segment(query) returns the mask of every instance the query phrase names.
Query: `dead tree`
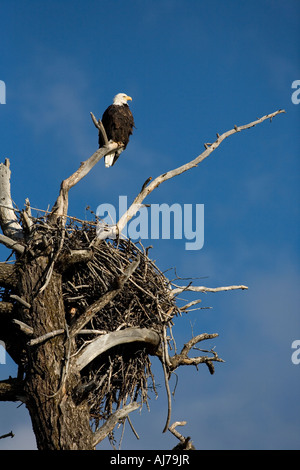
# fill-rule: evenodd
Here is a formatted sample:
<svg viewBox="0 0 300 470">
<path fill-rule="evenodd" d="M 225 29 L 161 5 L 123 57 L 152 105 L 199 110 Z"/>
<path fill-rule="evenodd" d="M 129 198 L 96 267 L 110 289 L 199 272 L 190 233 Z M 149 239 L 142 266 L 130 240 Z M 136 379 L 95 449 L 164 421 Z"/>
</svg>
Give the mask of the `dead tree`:
<svg viewBox="0 0 300 470">
<path fill-rule="evenodd" d="M 164 432 L 168 429 L 179 438 L 181 448 L 192 448 L 190 441 L 174 431 L 178 423 L 170 427 L 171 407 L 171 396 L 168 384 L 171 375 L 179 366 L 204 364 L 214 373 L 214 362 L 222 362 L 215 350 L 205 351 L 201 356 L 191 357 L 191 352 L 199 342 L 214 338 L 219 335 L 203 333 L 189 339 L 180 352 L 171 353 L 170 344 L 173 340 L 172 328 L 177 316 L 187 311 L 202 299 L 192 301 L 180 308 L 176 298 L 182 291 L 212 292 L 248 288 L 242 285 L 216 288 L 190 285 L 182 286 L 171 283 L 148 256 L 148 249 L 121 237 L 121 231 L 138 210 L 146 197 L 162 183 L 196 166 L 213 152 L 229 136 L 254 126 L 283 112 L 280 110 L 218 136 L 214 143 L 205 145 L 205 151 L 191 162 L 145 182 L 133 203 L 116 225 L 97 235 L 97 219 L 86 223 L 68 215 L 68 198 L 70 189 L 89 173 L 96 163 L 118 145 L 107 143 L 79 166 L 77 171 L 62 182 L 57 199 L 51 211 L 39 211 L 34 215 L 28 199 L 22 211 L 13 206 L 10 187 L 10 163 L 7 158 L 0 166 L 0 222 L 3 233 L 0 237 L 0 242 L 10 249 L 14 258 L 0 264 L 1 301 L 0 306 L 0 339 L 5 342 L 7 351 L 18 366 L 18 376 L 0 382 L 0 401 L 23 401 L 29 411 L 38 449 L 48 450 L 79 449 L 91 450 L 106 437 L 111 436 L 116 425 L 129 419 L 129 414 L 147 403 L 149 387 L 156 392 L 150 357 L 154 355 L 160 359 L 164 372 L 168 403 Z M 95 124 L 102 133 L 101 123 L 92 116 Z"/>
</svg>

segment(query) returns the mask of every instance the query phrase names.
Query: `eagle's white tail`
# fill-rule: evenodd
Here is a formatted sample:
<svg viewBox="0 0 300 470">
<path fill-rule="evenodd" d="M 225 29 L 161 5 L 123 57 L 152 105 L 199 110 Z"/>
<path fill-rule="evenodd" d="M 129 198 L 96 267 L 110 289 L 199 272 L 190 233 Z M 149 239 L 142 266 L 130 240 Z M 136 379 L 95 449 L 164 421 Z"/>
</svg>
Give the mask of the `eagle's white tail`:
<svg viewBox="0 0 300 470">
<path fill-rule="evenodd" d="M 109 154 L 105 156 L 105 167 L 107 168 L 111 166 L 112 166 L 114 159 L 114 154 Z"/>
</svg>

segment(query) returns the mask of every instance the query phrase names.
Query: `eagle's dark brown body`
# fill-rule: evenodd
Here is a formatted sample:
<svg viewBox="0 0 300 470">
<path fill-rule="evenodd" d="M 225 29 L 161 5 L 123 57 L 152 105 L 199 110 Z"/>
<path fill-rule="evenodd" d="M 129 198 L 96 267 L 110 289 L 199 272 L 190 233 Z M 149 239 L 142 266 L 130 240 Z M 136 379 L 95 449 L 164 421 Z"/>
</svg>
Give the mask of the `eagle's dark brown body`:
<svg viewBox="0 0 300 470">
<path fill-rule="evenodd" d="M 112 104 L 107 108 L 103 114 L 102 121 L 104 127 L 109 141 L 111 141 L 123 144 L 123 147 L 115 152 L 113 160 L 110 166 L 114 165 L 118 158 L 120 154 L 126 147 L 129 141 L 130 136 L 132 133 L 134 125 L 134 121 L 133 116 L 129 107 L 127 104 L 117 105 Z M 99 132 L 99 147 L 102 147 L 104 145 L 104 141 L 101 132 Z"/>
</svg>

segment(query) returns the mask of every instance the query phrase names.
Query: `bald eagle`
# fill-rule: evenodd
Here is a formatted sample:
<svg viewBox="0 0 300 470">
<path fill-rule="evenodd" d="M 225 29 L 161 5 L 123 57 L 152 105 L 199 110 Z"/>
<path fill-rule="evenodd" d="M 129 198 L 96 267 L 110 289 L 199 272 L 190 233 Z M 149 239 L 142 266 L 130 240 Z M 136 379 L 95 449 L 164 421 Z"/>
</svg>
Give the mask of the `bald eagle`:
<svg viewBox="0 0 300 470">
<path fill-rule="evenodd" d="M 134 126 L 134 121 L 133 116 L 127 102 L 132 100 L 132 98 L 124 93 L 119 93 L 114 97 L 113 102 L 104 112 L 102 118 L 102 123 L 106 132 L 108 140 L 114 142 L 122 144 L 122 147 L 105 156 L 105 167 L 113 166 L 121 154 L 125 149 L 127 145 Z M 99 147 L 101 147 L 105 144 L 101 132 L 99 132 Z"/>
</svg>

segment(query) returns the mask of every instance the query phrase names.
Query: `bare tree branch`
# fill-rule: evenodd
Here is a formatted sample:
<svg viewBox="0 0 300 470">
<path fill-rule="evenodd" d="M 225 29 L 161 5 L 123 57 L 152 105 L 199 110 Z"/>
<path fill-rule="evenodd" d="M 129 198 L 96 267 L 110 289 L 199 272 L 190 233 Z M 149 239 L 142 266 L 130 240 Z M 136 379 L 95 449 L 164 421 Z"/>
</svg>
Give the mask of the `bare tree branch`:
<svg viewBox="0 0 300 470">
<path fill-rule="evenodd" d="M 14 210 L 11 196 L 10 179 L 11 173 L 10 168 L 10 164 L 9 159 L 5 159 L 5 163 L 0 163 L 0 224 L 3 232 L 6 236 L 15 240 L 19 240 L 23 238 L 23 232 L 22 228 L 19 223 Z"/>
<path fill-rule="evenodd" d="M 81 351 L 76 360 L 76 364 L 79 370 L 81 370 L 94 359 L 108 350 L 118 345 L 135 342 L 139 342 L 149 344 L 154 351 L 158 346 L 160 342 L 160 337 L 156 332 L 147 328 L 126 328 L 128 329 L 115 331 L 104 335 L 94 340 Z"/>
<path fill-rule="evenodd" d="M 102 122 L 100 119 L 97 121 L 93 113 L 91 112 L 90 114 L 94 124 L 97 129 L 101 132 L 105 145 L 106 145 L 109 143 L 105 128 L 104 127 Z"/>
<path fill-rule="evenodd" d="M 8 236 L 0 234 L 0 243 L 4 244 L 6 247 L 11 249 L 15 251 L 20 254 L 21 254 L 24 252 L 25 248 L 24 246 L 17 242 L 13 239 L 8 237 Z"/>
<path fill-rule="evenodd" d="M 192 301 L 184 305 L 185 306 L 180 307 L 180 311 L 185 312 L 189 310 L 191 306 L 197 305 L 197 304 L 202 302 L 202 299 L 198 299 L 193 301 Z"/>
<path fill-rule="evenodd" d="M 65 333 L 65 330 L 63 329 L 59 329 L 47 333 L 37 338 L 32 339 L 27 342 L 27 345 L 30 346 L 34 346 L 42 343 L 48 340 L 57 336 Z"/>
<path fill-rule="evenodd" d="M 183 347 L 180 353 L 169 357 L 168 371 L 170 376 L 173 371 L 182 365 L 197 365 L 201 363 L 205 363 L 209 368 L 210 372 L 213 373 L 212 368 L 208 366 L 210 366 L 212 362 L 224 362 L 217 354 L 214 350 L 205 351 L 213 355 L 211 356 L 188 357 L 188 354 L 193 347 L 198 343 L 204 340 L 212 339 L 219 336 L 217 333 L 212 334 L 204 333 L 196 336 L 189 340 Z M 163 359 L 163 351 L 160 346 L 154 353 L 162 362 Z"/>
<path fill-rule="evenodd" d="M 32 336 L 34 331 L 32 327 L 31 327 L 25 323 L 17 319 L 12 319 L 12 323 L 16 325 L 19 329 L 21 331 L 28 336 Z"/>
<path fill-rule="evenodd" d="M 174 296 L 181 293 L 185 291 L 200 292 L 219 292 L 224 291 L 235 290 L 239 289 L 246 290 L 248 289 L 248 287 L 243 285 L 235 285 L 222 287 L 214 288 L 210 288 L 203 286 L 194 286 L 190 285 L 188 286 L 178 286 L 177 285 L 175 289 L 172 289 L 171 294 Z"/>
<path fill-rule="evenodd" d="M 32 308 L 31 307 L 31 305 L 26 301 L 19 296 L 14 294 L 11 294 L 10 297 L 11 298 L 15 300 L 22 305 L 28 309 Z"/>
<path fill-rule="evenodd" d="M 176 421 L 169 427 L 169 431 L 182 442 L 186 441 L 185 440 L 185 439 L 176 429 L 177 426 L 182 426 L 186 425 L 186 421 L 181 421 L 183 422 Z"/>
<path fill-rule="evenodd" d="M 114 150 L 118 148 L 118 144 L 113 142 L 102 147 L 95 152 L 87 161 L 81 162 L 80 166 L 77 171 L 76 171 L 66 179 L 62 181 L 59 195 L 53 207 L 51 212 L 50 221 L 57 220 L 58 217 L 66 218 L 68 209 L 68 194 L 70 189 L 74 186 L 89 173 L 94 166 L 106 155 Z"/>
<path fill-rule="evenodd" d="M 180 444 L 179 444 L 172 450 L 195 450 L 190 437 L 185 438 L 185 437 L 180 434 L 176 429 L 177 426 L 182 426 L 186 425 L 186 421 L 181 421 L 183 422 L 176 421 L 168 428 L 171 433 L 178 439 L 180 440 Z"/>
<path fill-rule="evenodd" d="M 200 356 L 191 358 L 187 355 L 193 347 L 198 343 L 204 340 L 211 339 L 218 337 L 218 334 L 210 334 L 204 333 L 194 337 L 186 343 L 179 354 L 175 354 L 174 356 L 170 357 L 170 371 L 172 372 L 181 365 L 197 365 L 204 362 L 208 366 L 210 366 L 212 362 L 225 362 L 220 358 L 219 358 L 217 354 L 214 350 L 209 351 L 213 356 Z M 210 372 L 213 373 L 212 367 L 209 367 Z"/>
<path fill-rule="evenodd" d="M 163 432 L 164 434 L 167 430 L 170 422 L 171 416 L 171 411 L 172 407 L 171 394 L 169 386 L 169 379 L 164 356 L 164 354 L 163 352 L 161 359 L 163 368 L 165 384 L 166 389 L 168 406 L 166 422 L 164 427 Z M 170 366 L 171 365 L 167 366 L 170 367 Z"/>
<path fill-rule="evenodd" d="M 104 424 L 95 432 L 94 437 L 94 446 L 95 446 L 105 438 L 114 428 L 117 423 L 127 417 L 129 413 L 139 408 L 140 404 L 134 402 L 125 406 L 121 409 L 118 410 L 110 416 Z"/>
<path fill-rule="evenodd" d="M 248 124 L 240 126 L 235 126 L 234 129 L 228 131 L 219 136 L 217 133 L 217 138 L 214 143 L 206 145 L 206 150 L 193 160 L 173 170 L 167 172 L 154 179 L 151 183 L 147 185 L 150 178 L 144 183 L 141 191 L 135 199 L 133 203 L 126 212 L 120 219 L 117 224 L 115 230 L 116 234 L 120 234 L 126 225 L 139 209 L 144 199 L 156 188 L 162 183 L 195 167 L 211 154 L 225 139 L 234 134 L 243 130 L 251 128 L 268 119 L 271 119 L 277 115 L 286 112 L 283 110 L 279 110 L 275 112 L 264 116 Z"/>
<path fill-rule="evenodd" d="M 28 198 L 26 198 L 25 201 L 25 210 L 22 211 L 22 216 L 23 220 L 25 223 L 28 231 L 30 232 L 34 224 L 33 219 L 32 221 L 32 216 L 30 202 Z"/>
<path fill-rule="evenodd" d="M 64 329 L 59 329 L 47 333 L 41 336 L 28 341 L 27 344 L 28 346 L 32 346 L 40 344 L 59 335 L 66 334 L 66 330 Z M 83 335 L 92 335 L 90 334 L 99 335 L 105 335 L 108 333 L 107 332 L 103 330 L 85 329 L 78 331 L 78 334 Z M 25 332 L 29 335 L 29 331 Z M 17 322 L 17 319 L 12 321 Z M 30 334 L 33 334 L 33 330 L 32 332 Z M 1 308 L 1 304 L 0 302 L 0 306 Z"/>
<path fill-rule="evenodd" d="M 1 439 L 9 437 L 13 438 L 14 436 L 13 432 L 11 431 L 8 433 L 0 436 L 0 440 Z"/>
</svg>

